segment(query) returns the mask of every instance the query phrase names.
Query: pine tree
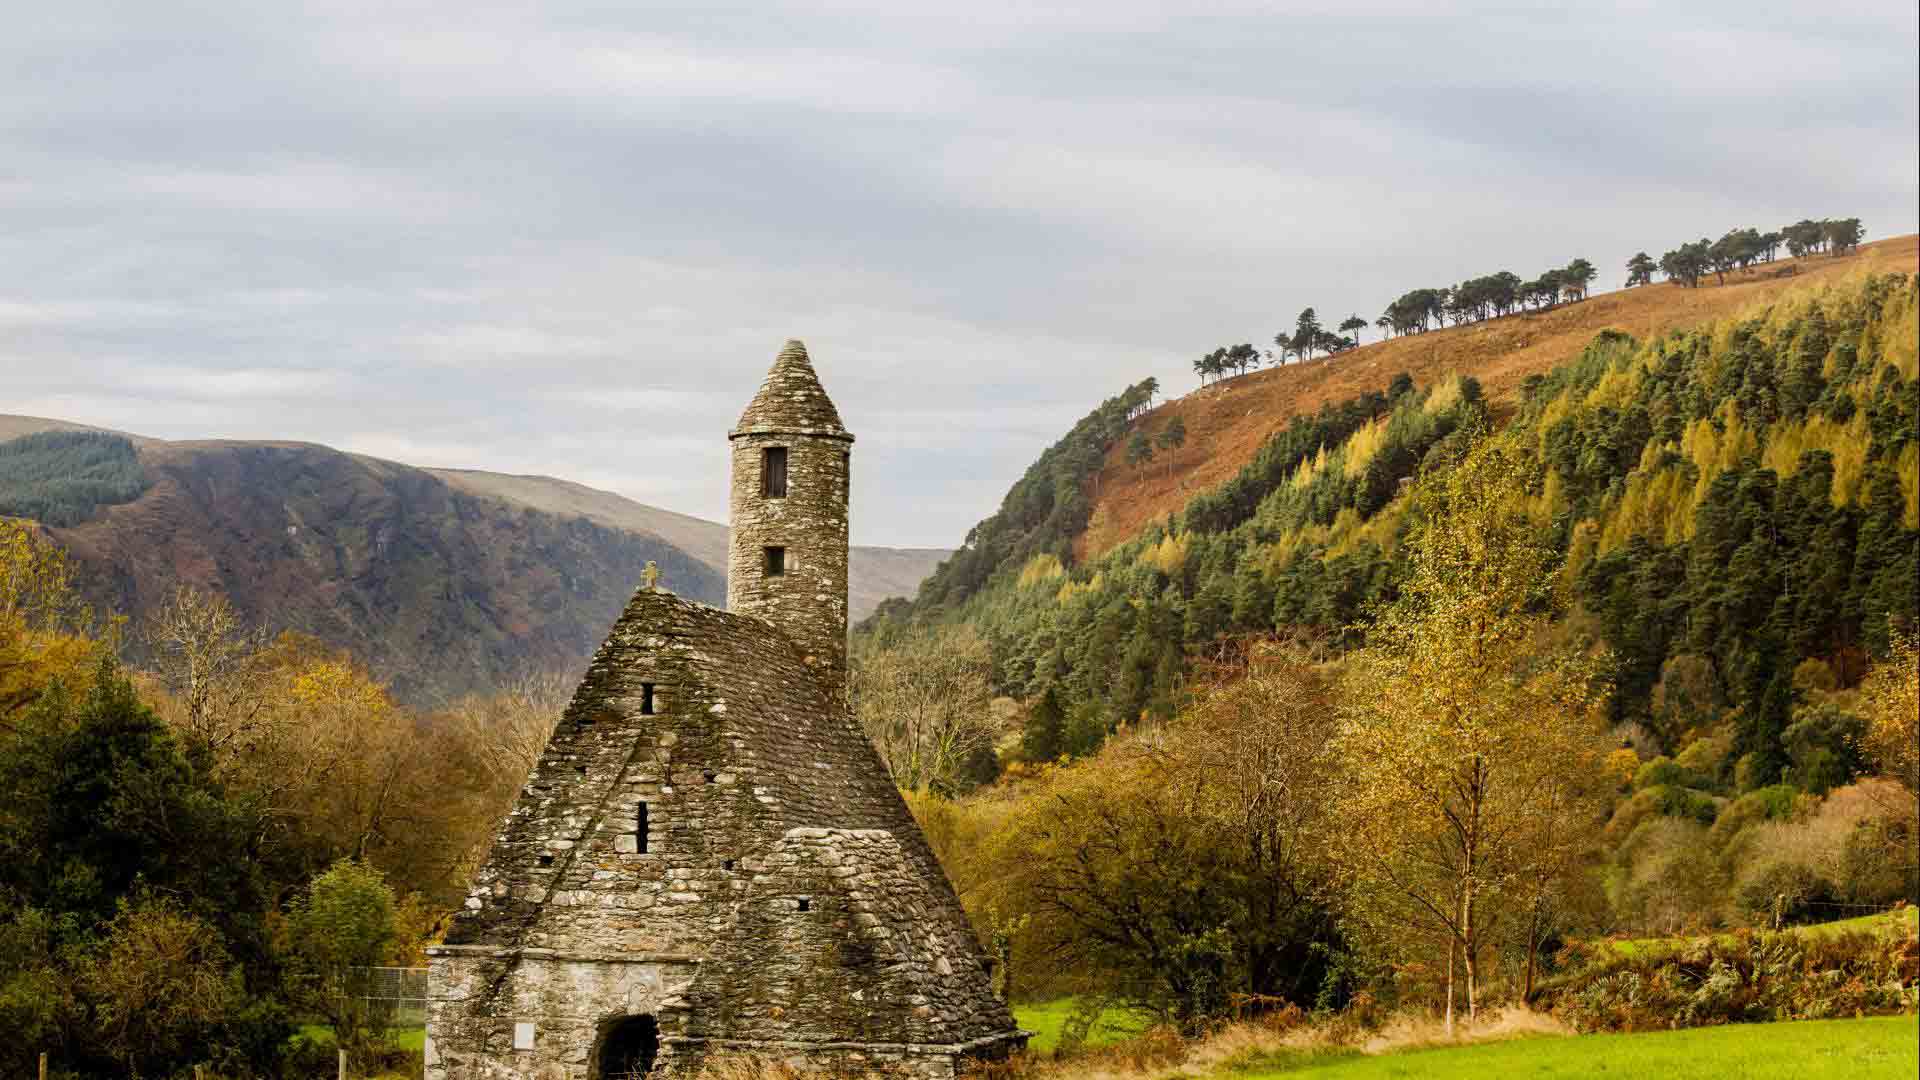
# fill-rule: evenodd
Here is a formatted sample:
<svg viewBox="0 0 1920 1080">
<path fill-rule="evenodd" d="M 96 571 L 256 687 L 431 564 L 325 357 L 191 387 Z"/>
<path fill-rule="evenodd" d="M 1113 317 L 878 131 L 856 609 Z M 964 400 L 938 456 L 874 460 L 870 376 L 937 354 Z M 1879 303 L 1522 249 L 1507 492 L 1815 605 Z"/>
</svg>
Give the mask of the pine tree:
<svg viewBox="0 0 1920 1080">
<path fill-rule="evenodd" d="M 1022 753 L 1026 760 L 1037 763 L 1054 761 L 1067 751 L 1067 714 L 1060 702 L 1056 687 L 1049 683 L 1028 713 L 1022 728 Z"/>
</svg>

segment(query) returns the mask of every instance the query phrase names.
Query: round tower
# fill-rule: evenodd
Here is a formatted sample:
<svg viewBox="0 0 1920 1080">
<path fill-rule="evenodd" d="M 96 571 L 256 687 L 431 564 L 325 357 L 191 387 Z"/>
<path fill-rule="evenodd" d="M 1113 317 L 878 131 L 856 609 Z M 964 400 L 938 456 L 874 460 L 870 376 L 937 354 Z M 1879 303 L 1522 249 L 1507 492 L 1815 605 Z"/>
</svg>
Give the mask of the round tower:
<svg viewBox="0 0 1920 1080">
<path fill-rule="evenodd" d="M 728 568 L 728 609 L 767 620 L 798 646 L 834 702 L 845 702 L 851 436 L 818 380 L 802 341 L 788 340 L 756 394 L 729 435 L 732 450 L 730 516 L 732 532 Z"/>
</svg>

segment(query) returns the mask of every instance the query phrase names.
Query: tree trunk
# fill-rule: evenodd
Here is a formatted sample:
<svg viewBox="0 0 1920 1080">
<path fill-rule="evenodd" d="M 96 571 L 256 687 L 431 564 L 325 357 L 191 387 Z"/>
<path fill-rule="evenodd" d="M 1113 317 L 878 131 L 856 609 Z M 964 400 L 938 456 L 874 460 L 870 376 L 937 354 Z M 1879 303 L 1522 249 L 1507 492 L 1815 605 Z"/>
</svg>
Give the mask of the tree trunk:
<svg viewBox="0 0 1920 1080">
<path fill-rule="evenodd" d="M 1445 985 L 1444 1029 L 1447 1039 L 1452 1040 L 1454 1033 L 1454 989 L 1455 957 L 1457 950 L 1457 941 L 1450 931 L 1448 941 L 1448 952 Z"/>
<path fill-rule="evenodd" d="M 1524 979 L 1523 1004 L 1531 1005 L 1536 969 L 1536 963 L 1540 934 L 1540 902 L 1536 896 L 1531 912 L 1528 933 L 1528 946 L 1527 965 Z"/>
<path fill-rule="evenodd" d="M 1470 1024 L 1477 1019 L 1476 981 L 1477 977 L 1476 944 L 1473 927 L 1473 894 L 1470 886 L 1463 898 L 1461 932 L 1463 958 L 1466 976 L 1466 993 L 1467 1015 Z"/>
</svg>

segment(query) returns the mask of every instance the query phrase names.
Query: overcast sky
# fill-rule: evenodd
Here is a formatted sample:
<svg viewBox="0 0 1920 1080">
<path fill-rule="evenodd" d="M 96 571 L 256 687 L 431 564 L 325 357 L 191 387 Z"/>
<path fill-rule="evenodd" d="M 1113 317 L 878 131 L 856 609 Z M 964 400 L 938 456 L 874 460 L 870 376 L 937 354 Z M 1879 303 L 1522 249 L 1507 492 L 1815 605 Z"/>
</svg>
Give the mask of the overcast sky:
<svg viewBox="0 0 1920 1080">
<path fill-rule="evenodd" d="M 692 3 L 578 3 L 0 0 L 0 408 L 164 436 L 304 439 L 409 462 L 562 476 L 684 512 L 725 519 L 725 434 L 785 338 L 803 337 L 857 442 L 854 536 L 861 543 L 953 546 L 1039 452 L 1100 399 L 1149 374 L 1184 393 L 1193 357 L 1223 342 L 1265 342 L 1303 306 L 1372 317 L 1399 291 L 1506 268 L 1531 274 L 1584 255 L 1614 288 L 1627 255 L 1746 225 L 1770 227 L 1805 216 L 1861 216 L 1871 238 L 1915 231 L 1919 165 L 1914 2 L 1547 4 L 1429 2 L 1289 4 Z"/>
</svg>

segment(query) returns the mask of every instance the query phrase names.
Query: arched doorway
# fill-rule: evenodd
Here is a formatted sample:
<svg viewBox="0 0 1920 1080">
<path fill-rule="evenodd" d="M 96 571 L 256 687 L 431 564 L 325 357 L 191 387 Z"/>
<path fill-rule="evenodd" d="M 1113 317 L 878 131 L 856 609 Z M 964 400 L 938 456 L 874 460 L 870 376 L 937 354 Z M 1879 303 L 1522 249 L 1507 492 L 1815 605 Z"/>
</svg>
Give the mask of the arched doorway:
<svg viewBox="0 0 1920 1080">
<path fill-rule="evenodd" d="M 593 1073 L 595 1080 L 635 1080 L 648 1074 L 654 1065 L 659 1049 L 658 1021 L 651 1014 L 620 1018 L 603 1027 L 595 1059 L 598 1064 Z"/>
</svg>

